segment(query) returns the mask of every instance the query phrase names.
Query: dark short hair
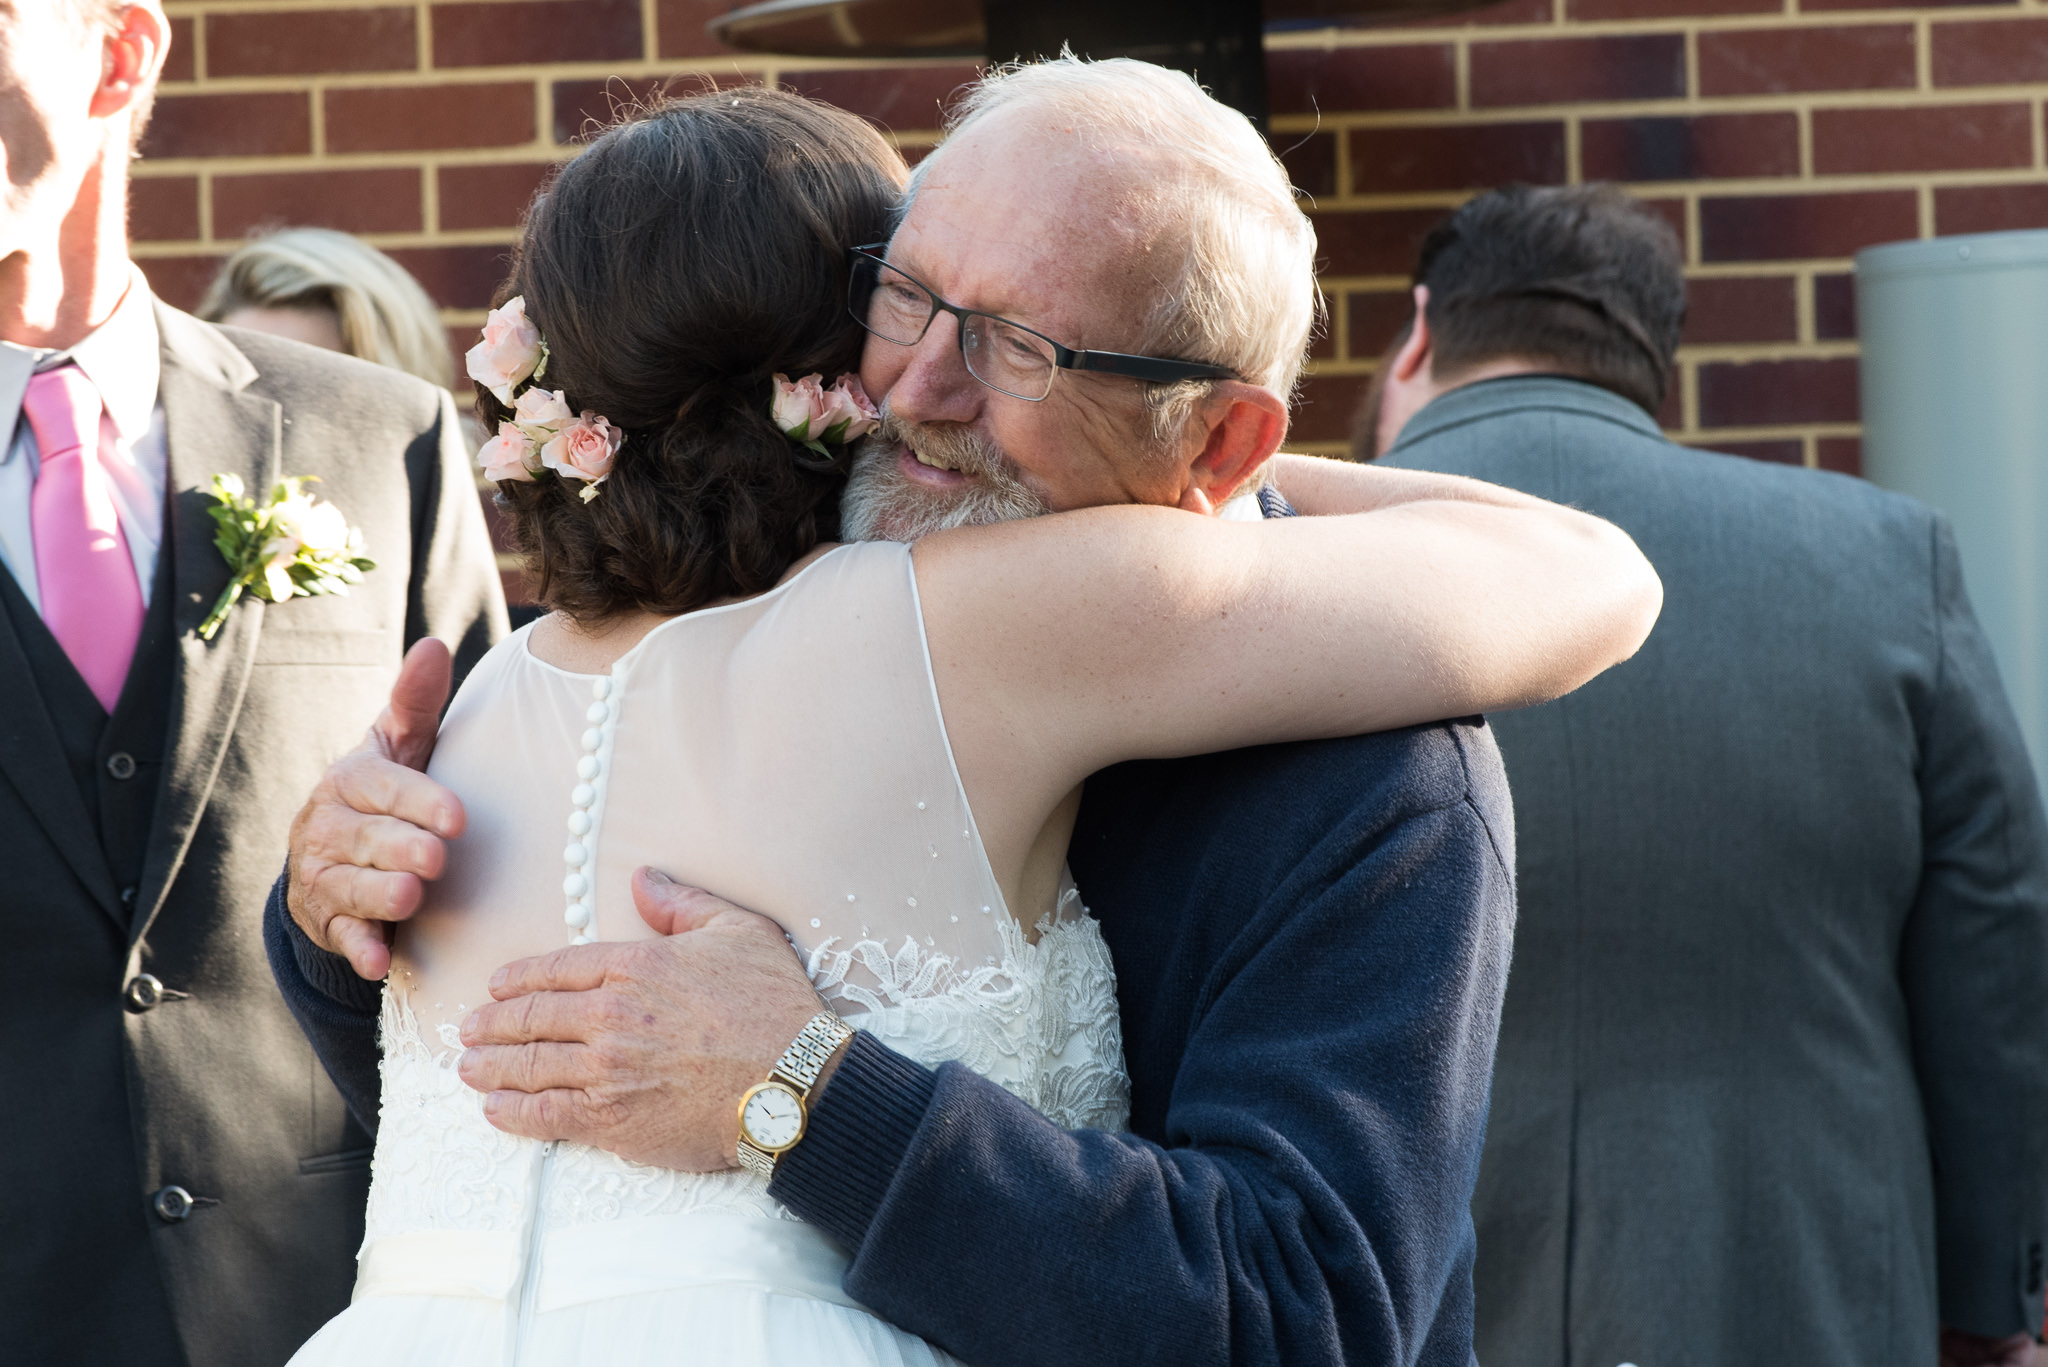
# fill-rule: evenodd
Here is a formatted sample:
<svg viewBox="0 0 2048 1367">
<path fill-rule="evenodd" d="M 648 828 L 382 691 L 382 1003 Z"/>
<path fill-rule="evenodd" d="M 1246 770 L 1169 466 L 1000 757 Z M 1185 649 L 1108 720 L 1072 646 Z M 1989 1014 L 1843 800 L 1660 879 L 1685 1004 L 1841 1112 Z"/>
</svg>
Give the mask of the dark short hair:
<svg viewBox="0 0 2048 1367">
<path fill-rule="evenodd" d="M 500 482 L 497 497 L 543 603 L 588 620 L 633 606 L 674 614 L 772 586 L 792 562 L 835 533 L 846 460 L 821 467 L 769 422 L 773 374 L 834 376 L 857 367 L 863 334 L 845 307 L 849 247 L 886 238 L 905 172 L 901 158 L 868 123 L 842 111 L 773 88 L 747 87 L 671 100 L 605 132 L 567 166 L 529 213 L 512 274 L 497 299 L 522 296 L 550 351 L 543 386 L 561 390 L 571 411 L 595 410 L 625 432 L 612 473 L 589 504 L 578 499 L 582 484 L 550 478 Z M 510 411 L 480 385 L 479 412 L 492 431 Z"/>
<path fill-rule="evenodd" d="M 1435 373 L 1444 377 L 1489 360 L 1510 357 L 1539 359 L 1633 401 L 1654 416 L 1663 404 L 1686 310 L 1682 255 L 1677 236 L 1663 219 L 1611 185 L 1546 188 L 1511 185 L 1474 198 L 1436 226 L 1422 244 L 1413 282 L 1430 288 L 1427 312 Z"/>
</svg>

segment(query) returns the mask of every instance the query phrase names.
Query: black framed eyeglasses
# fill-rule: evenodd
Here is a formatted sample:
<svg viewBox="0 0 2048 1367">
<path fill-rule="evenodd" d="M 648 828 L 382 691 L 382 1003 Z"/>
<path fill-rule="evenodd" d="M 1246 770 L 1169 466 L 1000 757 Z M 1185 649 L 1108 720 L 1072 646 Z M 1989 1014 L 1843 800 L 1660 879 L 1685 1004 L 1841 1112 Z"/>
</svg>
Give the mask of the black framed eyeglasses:
<svg viewBox="0 0 2048 1367">
<path fill-rule="evenodd" d="M 1027 327 L 995 315 L 956 306 L 913 277 L 889 264 L 882 256 L 886 243 L 852 248 L 848 303 L 850 315 L 875 337 L 903 346 L 918 344 L 939 312 L 952 314 L 959 324 L 958 340 L 965 367 L 981 383 L 1004 394 L 1033 403 L 1045 400 L 1060 369 L 1118 375 L 1150 383 L 1169 384 L 1189 380 L 1238 378 L 1230 368 L 1210 364 L 1067 347 Z"/>
</svg>

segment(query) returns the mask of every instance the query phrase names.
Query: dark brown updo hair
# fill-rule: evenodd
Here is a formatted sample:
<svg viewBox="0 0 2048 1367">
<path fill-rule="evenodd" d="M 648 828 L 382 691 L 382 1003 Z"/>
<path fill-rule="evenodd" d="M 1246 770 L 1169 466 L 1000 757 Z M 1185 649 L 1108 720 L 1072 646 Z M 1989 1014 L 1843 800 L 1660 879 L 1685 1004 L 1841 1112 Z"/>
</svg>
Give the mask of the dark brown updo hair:
<svg viewBox="0 0 2048 1367">
<path fill-rule="evenodd" d="M 563 392 L 570 411 L 594 410 L 626 434 L 612 471 L 590 503 L 578 499 L 584 484 L 550 477 L 498 483 L 498 498 L 541 601 L 582 621 L 634 607 L 670 615 L 772 587 L 794 561 L 835 533 L 846 460 L 822 465 L 769 422 L 773 374 L 835 376 L 857 367 L 863 334 L 845 310 L 848 248 L 885 239 L 906 172 L 902 159 L 867 123 L 841 110 L 772 88 L 748 87 L 669 100 L 602 134 L 566 167 L 529 214 L 513 271 L 497 302 L 521 295 L 550 352 L 541 386 Z M 494 432 L 511 410 L 479 385 L 479 414 Z"/>
</svg>

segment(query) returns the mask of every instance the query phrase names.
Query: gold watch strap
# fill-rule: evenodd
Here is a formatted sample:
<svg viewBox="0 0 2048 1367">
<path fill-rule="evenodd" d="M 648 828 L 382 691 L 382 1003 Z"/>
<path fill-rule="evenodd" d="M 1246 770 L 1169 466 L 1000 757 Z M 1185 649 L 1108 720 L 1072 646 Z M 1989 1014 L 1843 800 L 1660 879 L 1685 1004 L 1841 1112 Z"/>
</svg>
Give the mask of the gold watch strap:
<svg viewBox="0 0 2048 1367">
<path fill-rule="evenodd" d="M 853 1032 L 835 1013 L 827 1011 L 814 1016 L 802 1029 L 771 1071 L 770 1078 L 788 1082 L 805 1098 L 815 1085 L 818 1076 L 832 1055 Z"/>
<path fill-rule="evenodd" d="M 782 1082 L 796 1092 L 800 1104 L 806 1102 L 820 1072 L 836 1051 L 855 1031 L 833 1012 L 825 1011 L 815 1016 L 806 1024 L 769 1073 L 767 1081 Z M 772 1178 L 778 1154 L 765 1151 L 748 1141 L 743 1127 L 737 1145 L 737 1157 L 741 1166 L 767 1180 Z"/>
</svg>

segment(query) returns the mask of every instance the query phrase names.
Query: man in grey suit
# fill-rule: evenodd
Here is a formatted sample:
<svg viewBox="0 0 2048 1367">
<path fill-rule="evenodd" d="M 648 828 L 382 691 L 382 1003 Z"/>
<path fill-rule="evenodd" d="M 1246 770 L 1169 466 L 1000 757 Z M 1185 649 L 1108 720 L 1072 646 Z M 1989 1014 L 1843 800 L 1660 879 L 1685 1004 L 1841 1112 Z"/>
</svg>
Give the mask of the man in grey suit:
<svg viewBox="0 0 2048 1367">
<path fill-rule="evenodd" d="M 1743 1367 L 2027 1362 L 2042 1318 L 2048 1187 L 2048 831 L 2023 743 L 1965 594 L 1948 525 L 1927 507 L 1843 476 L 1687 450 L 1663 439 L 1656 422 L 1685 310 L 1680 254 L 1669 228 L 1611 188 L 1514 189 L 1475 199 L 1430 234 L 1415 275 L 1416 316 L 1383 365 L 1359 433 L 1360 456 L 1498 482 L 1606 516 L 1634 536 L 1665 581 L 1665 613 L 1640 655 L 1560 702 L 1494 718 L 1518 810 L 1520 912 L 1476 1211 L 1477 1357 L 1489 1367 Z"/>
<path fill-rule="evenodd" d="M 257 334 L 221 331 L 155 301 L 126 255 L 126 164 L 165 50 L 169 27 L 156 0 L 0 0 L 0 567 L 0 848 L 5 848 L 8 952 L 0 962 L 0 1161 L 10 1177 L 0 1232 L 0 1358 L 13 1363 L 274 1364 L 347 1302 L 366 1189 L 368 1148 L 272 986 L 259 924 L 292 814 L 332 758 L 353 747 L 382 704 L 408 642 L 441 635 L 465 665 L 505 629 L 502 599 L 449 396 L 396 372 Z M 376 567 L 349 595 L 239 602 L 211 640 L 196 632 L 230 579 L 208 512 L 214 475 L 233 474 L 262 499 L 281 477 L 318 476 L 312 490 L 362 530 Z"/>
</svg>

